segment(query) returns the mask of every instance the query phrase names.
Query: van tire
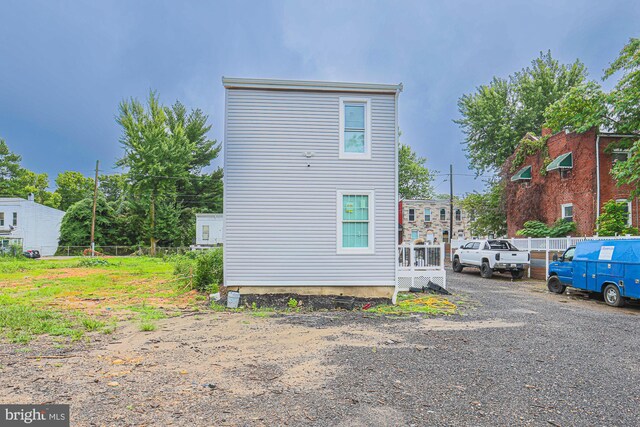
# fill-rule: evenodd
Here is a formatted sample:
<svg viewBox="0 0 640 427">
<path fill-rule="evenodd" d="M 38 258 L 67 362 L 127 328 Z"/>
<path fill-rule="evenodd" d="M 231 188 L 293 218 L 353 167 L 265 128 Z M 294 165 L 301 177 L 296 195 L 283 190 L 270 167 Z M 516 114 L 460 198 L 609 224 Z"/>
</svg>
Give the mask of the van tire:
<svg viewBox="0 0 640 427">
<path fill-rule="evenodd" d="M 511 275 L 513 279 L 522 279 L 524 276 L 524 270 L 511 270 Z"/>
<path fill-rule="evenodd" d="M 558 277 L 554 275 L 554 276 L 549 277 L 547 284 L 548 290 L 553 293 L 560 294 L 564 293 L 565 289 L 566 291 L 566 286 L 563 285 Z"/>
<path fill-rule="evenodd" d="M 604 300 L 606 304 L 615 307 L 622 307 L 625 302 L 617 286 L 613 284 L 609 284 L 605 286 L 603 293 Z"/>
<path fill-rule="evenodd" d="M 463 266 L 460 262 L 458 257 L 455 257 L 452 264 L 452 268 L 454 272 L 458 273 L 462 272 L 464 267 Z"/>
<path fill-rule="evenodd" d="M 488 262 L 484 261 L 483 263 L 482 261 L 480 272 L 481 270 L 481 276 L 484 278 L 491 278 L 493 274 L 493 270 L 490 266 Z"/>
</svg>

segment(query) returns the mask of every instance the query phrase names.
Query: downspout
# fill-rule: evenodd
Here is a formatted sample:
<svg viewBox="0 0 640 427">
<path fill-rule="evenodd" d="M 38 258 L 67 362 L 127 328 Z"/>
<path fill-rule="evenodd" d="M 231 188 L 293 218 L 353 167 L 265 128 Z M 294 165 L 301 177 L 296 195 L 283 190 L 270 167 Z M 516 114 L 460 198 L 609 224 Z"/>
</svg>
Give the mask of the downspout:
<svg viewBox="0 0 640 427">
<path fill-rule="evenodd" d="M 600 213 L 600 168 L 599 149 L 600 134 L 598 133 L 596 140 L 595 146 L 596 152 L 596 221 L 599 217 Z"/>
<path fill-rule="evenodd" d="M 395 93 L 395 163 L 394 167 L 395 175 L 394 222 L 397 222 L 398 218 L 398 213 L 399 197 L 398 192 L 399 182 L 399 168 L 398 164 L 399 160 L 399 134 L 398 111 L 398 103 L 399 93 L 404 89 L 401 82 Z M 392 304 L 396 305 L 398 289 L 398 254 L 399 238 L 398 227 L 397 224 L 393 229 L 395 245 L 394 250 L 394 291 L 392 297 Z"/>
</svg>

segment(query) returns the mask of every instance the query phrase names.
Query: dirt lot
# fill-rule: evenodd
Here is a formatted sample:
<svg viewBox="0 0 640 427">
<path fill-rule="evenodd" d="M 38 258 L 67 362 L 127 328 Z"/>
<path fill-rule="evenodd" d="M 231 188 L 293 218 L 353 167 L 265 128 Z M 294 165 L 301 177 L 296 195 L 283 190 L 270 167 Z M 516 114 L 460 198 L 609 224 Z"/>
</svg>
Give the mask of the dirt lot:
<svg viewBox="0 0 640 427">
<path fill-rule="evenodd" d="M 39 338 L 28 345 L 4 344 L 0 357 L 0 401 L 4 403 L 46 402 L 71 404 L 73 425 L 121 426 L 136 425 L 315 425 L 319 426 L 422 425 L 634 425 L 640 414 L 640 371 L 637 360 L 640 337 L 637 331 L 639 308 L 614 309 L 581 295 L 559 296 L 548 294 L 541 282 L 512 282 L 506 278 L 482 279 L 474 272 L 449 275 L 449 287 L 461 301 L 463 315 L 439 318 L 376 316 L 365 313 L 329 312 L 258 317 L 247 313 L 205 313 L 158 320 L 156 331 L 143 332 L 133 323 L 110 335 L 92 334 L 90 342 L 57 349 L 48 338 Z"/>
</svg>

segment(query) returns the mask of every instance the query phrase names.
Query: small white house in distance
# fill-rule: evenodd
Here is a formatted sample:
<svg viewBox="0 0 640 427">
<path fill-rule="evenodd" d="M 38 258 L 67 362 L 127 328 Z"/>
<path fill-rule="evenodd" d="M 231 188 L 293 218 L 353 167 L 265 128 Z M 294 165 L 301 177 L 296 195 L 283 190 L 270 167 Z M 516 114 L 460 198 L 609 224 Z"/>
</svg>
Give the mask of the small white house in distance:
<svg viewBox="0 0 640 427">
<path fill-rule="evenodd" d="M 199 213 L 196 216 L 196 246 L 198 247 L 215 246 L 223 243 L 223 214 Z"/>
<path fill-rule="evenodd" d="M 229 78 L 222 78 L 225 89 L 224 185 L 225 285 L 242 293 L 287 293 L 389 297 L 393 295 L 396 280 L 397 132 L 397 102 L 402 85 Z"/>
<path fill-rule="evenodd" d="M 31 195 L 28 200 L 20 198 L 0 198 L 0 244 L 5 247 L 12 243 L 21 243 L 24 250 L 39 250 L 42 256 L 50 256 L 56 253 L 58 246 L 60 225 L 65 212 L 60 210 L 45 206 L 34 201 Z"/>
</svg>

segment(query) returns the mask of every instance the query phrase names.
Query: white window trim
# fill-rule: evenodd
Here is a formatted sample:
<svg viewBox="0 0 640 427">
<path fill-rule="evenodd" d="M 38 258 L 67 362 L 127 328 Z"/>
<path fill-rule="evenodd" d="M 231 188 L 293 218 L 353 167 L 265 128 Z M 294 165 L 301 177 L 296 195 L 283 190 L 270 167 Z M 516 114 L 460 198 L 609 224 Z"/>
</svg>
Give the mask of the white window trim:
<svg viewBox="0 0 640 427">
<path fill-rule="evenodd" d="M 628 213 L 627 226 L 630 227 L 632 226 L 632 204 L 629 200 L 625 199 L 617 199 L 616 202 L 619 203 L 626 203 L 627 205 Z"/>
<path fill-rule="evenodd" d="M 561 218 L 563 219 L 570 218 L 566 216 L 565 215 L 565 208 L 568 207 L 572 207 L 572 217 L 571 215 L 572 221 L 575 216 L 573 210 L 573 205 L 572 203 L 568 203 L 566 204 L 561 204 Z"/>
<path fill-rule="evenodd" d="M 202 233 L 202 238 L 203 242 L 204 240 L 209 241 L 210 239 L 210 226 L 207 224 L 202 224 L 201 235 Z M 207 228 L 206 237 L 205 236 L 205 227 Z"/>
<path fill-rule="evenodd" d="M 420 238 L 420 234 L 419 230 L 415 229 L 412 229 L 411 232 L 411 239 L 414 240 L 418 239 Z M 416 236 L 414 239 L 413 234 L 414 230 L 415 231 L 417 235 Z"/>
<path fill-rule="evenodd" d="M 374 190 L 338 190 L 336 198 L 336 216 L 337 220 L 336 227 L 336 235 L 337 239 L 336 252 L 338 254 L 374 254 L 375 250 L 375 237 L 374 232 L 375 228 L 374 224 L 375 210 Z M 368 232 L 368 242 L 369 246 L 366 248 L 346 248 L 342 247 L 343 202 L 343 195 L 368 196 L 369 209 Z"/>
<path fill-rule="evenodd" d="M 626 156 L 626 160 L 624 161 L 628 161 L 630 156 L 630 150 L 626 149 L 613 149 L 612 151 L 612 155 L 615 154 L 623 154 Z M 615 161 L 612 162 L 615 164 Z"/>
<path fill-rule="evenodd" d="M 431 222 L 432 215 L 431 210 L 430 208 L 425 208 L 424 219 L 425 222 Z M 429 211 L 429 219 L 427 219 L 427 211 Z"/>
<path fill-rule="evenodd" d="M 339 159 L 353 159 L 366 160 L 371 159 L 371 98 L 341 97 L 339 99 Z M 364 137 L 365 149 L 365 153 L 352 153 L 344 151 L 344 131 L 345 125 L 344 108 L 344 104 L 349 102 L 357 103 L 361 103 L 365 104 L 365 133 Z"/>
</svg>

